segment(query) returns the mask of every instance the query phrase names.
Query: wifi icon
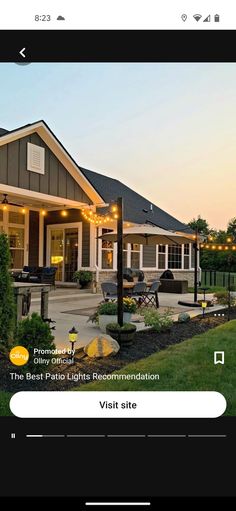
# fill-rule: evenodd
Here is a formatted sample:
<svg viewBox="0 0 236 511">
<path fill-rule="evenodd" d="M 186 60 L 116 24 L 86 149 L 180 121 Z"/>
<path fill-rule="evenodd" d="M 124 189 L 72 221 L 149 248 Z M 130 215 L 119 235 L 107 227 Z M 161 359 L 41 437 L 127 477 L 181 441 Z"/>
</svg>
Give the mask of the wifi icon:
<svg viewBox="0 0 236 511">
<path fill-rule="evenodd" d="M 193 18 L 198 22 L 202 17 L 203 16 L 199 14 L 195 14 L 194 16 L 193 14 Z"/>
</svg>

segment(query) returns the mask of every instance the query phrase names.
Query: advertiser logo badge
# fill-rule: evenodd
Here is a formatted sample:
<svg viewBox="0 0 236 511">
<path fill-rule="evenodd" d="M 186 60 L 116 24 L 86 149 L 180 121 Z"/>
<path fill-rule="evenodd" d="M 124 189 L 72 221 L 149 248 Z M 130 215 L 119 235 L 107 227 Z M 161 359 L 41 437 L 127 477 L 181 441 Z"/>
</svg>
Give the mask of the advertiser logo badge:
<svg viewBox="0 0 236 511">
<path fill-rule="evenodd" d="M 22 366 L 26 364 L 28 362 L 29 358 L 29 353 L 27 349 L 25 347 L 21 346 L 15 346 L 15 347 L 11 349 L 9 356 L 11 363 L 17 366 Z"/>
</svg>

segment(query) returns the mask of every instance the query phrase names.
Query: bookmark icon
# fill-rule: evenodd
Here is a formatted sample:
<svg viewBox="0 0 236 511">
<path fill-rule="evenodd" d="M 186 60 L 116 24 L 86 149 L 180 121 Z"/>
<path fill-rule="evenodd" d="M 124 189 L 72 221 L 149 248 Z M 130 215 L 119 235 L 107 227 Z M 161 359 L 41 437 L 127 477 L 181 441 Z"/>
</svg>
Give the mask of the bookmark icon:
<svg viewBox="0 0 236 511">
<path fill-rule="evenodd" d="M 214 354 L 214 365 L 220 364 L 224 365 L 224 359 L 225 359 L 224 355 L 224 351 L 215 351 Z"/>
</svg>

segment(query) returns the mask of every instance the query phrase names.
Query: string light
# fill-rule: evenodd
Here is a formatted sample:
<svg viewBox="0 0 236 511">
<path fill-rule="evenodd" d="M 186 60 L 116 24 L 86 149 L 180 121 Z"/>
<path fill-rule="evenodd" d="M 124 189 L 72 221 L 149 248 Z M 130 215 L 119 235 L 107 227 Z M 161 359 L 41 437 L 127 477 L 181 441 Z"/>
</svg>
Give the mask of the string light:
<svg viewBox="0 0 236 511">
<path fill-rule="evenodd" d="M 46 216 L 46 211 L 44 208 L 41 212 L 42 216 Z"/>
<path fill-rule="evenodd" d="M 235 251 L 236 249 L 236 245 L 229 244 L 231 245 L 223 244 L 208 244 L 202 243 L 201 245 L 200 243 L 200 248 L 204 249 L 213 250 L 217 250 L 221 251 L 223 250 L 227 251 L 231 249 L 231 250 Z"/>
<path fill-rule="evenodd" d="M 83 207 L 81 211 L 83 218 L 93 224 L 98 225 L 105 224 L 112 221 L 117 220 L 119 216 L 117 212 L 118 210 L 117 205 L 116 207 L 115 205 L 111 207 L 111 212 L 108 214 L 101 215 L 103 214 L 94 213 L 92 210 L 86 211 Z"/>
<path fill-rule="evenodd" d="M 22 214 L 25 214 L 26 213 L 26 209 L 24 207 L 22 210 Z"/>
<path fill-rule="evenodd" d="M 5 204 L 3 207 L 4 212 L 5 211 L 7 210 L 7 206 Z"/>
</svg>

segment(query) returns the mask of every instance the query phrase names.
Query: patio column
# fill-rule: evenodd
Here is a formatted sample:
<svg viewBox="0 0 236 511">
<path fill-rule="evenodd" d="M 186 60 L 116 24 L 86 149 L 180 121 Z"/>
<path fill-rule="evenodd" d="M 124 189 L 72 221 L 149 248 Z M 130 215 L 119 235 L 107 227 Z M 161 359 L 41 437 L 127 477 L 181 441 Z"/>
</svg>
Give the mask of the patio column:
<svg viewBox="0 0 236 511">
<path fill-rule="evenodd" d="M 117 288 L 118 294 L 118 322 L 120 326 L 123 326 L 123 198 L 119 197 L 117 200 L 117 212 L 118 216 L 117 221 L 117 280 L 118 284 Z"/>
</svg>

